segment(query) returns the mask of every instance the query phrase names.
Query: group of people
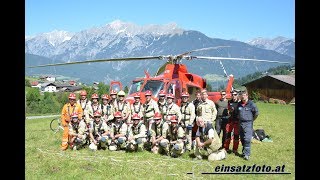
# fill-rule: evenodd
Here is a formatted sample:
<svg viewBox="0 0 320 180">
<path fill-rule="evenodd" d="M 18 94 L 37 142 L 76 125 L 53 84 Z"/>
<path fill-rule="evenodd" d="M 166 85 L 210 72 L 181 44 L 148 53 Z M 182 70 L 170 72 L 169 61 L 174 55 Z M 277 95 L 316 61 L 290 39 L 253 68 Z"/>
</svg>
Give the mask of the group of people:
<svg viewBox="0 0 320 180">
<path fill-rule="evenodd" d="M 64 130 L 62 140 L 61 149 L 65 151 L 68 147 L 74 150 L 80 149 L 88 145 L 89 149 L 93 150 L 108 149 L 112 151 L 122 150 L 131 151 L 141 151 L 148 150 L 153 153 L 157 153 L 173 157 L 178 157 L 187 152 L 194 152 L 195 159 L 201 159 L 206 155 L 209 161 L 221 160 L 226 158 L 227 153 L 234 153 L 238 156 L 239 136 L 243 147 L 242 154 L 244 159 L 248 160 L 250 155 L 253 121 L 258 117 L 258 108 L 248 97 L 247 92 L 241 92 L 240 98 L 237 91 L 232 92 L 233 96 L 231 100 L 226 99 L 226 91 L 221 91 L 221 99 L 216 102 L 211 101 L 208 97 L 207 91 L 205 89 L 196 93 L 196 98 L 191 102 L 189 92 L 182 92 L 180 105 L 176 105 L 174 95 L 161 90 L 159 93 L 158 101 L 152 100 L 152 92 L 148 90 L 144 92 L 146 101 L 142 104 L 140 100 L 142 95 L 138 92 L 134 94 L 134 103 L 125 102 L 126 93 L 122 90 L 118 92 L 111 90 L 110 95 L 104 94 L 100 97 L 95 93 L 91 95 L 91 101 L 87 96 L 87 92 L 82 90 L 78 101 L 74 93 L 69 94 L 69 102 L 64 105 L 61 115 L 61 119 Z M 229 150 L 229 145 L 233 137 L 233 151 Z M 223 135 L 220 139 L 221 131 Z"/>
</svg>

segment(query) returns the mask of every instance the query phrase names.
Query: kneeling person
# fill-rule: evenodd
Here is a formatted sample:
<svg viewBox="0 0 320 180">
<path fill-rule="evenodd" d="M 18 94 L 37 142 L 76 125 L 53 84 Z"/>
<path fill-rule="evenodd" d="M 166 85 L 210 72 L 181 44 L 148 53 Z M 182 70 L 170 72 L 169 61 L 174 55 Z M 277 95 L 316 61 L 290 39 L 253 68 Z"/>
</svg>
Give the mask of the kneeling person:
<svg viewBox="0 0 320 180">
<path fill-rule="evenodd" d="M 72 119 L 70 123 L 69 124 L 69 145 L 71 149 L 76 150 L 80 149 L 81 148 L 86 144 L 87 136 L 87 132 L 88 130 L 85 122 L 83 121 L 85 120 L 79 120 L 78 115 L 77 113 L 73 113 L 71 116 Z"/>
<path fill-rule="evenodd" d="M 151 151 L 156 154 L 158 153 L 163 154 L 169 155 L 169 142 L 168 138 L 169 130 L 169 126 L 167 122 L 166 122 L 162 119 L 162 115 L 158 112 L 154 114 L 154 123 L 152 123 L 151 128 L 151 139 L 152 147 Z"/>
<path fill-rule="evenodd" d="M 127 124 L 123 122 L 122 115 L 120 111 L 118 111 L 114 114 L 115 120 L 115 121 L 113 125 L 113 130 L 111 135 L 112 141 L 109 147 L 109 150 L 113 151 L 121 149 L 125 149 L 126 148 L 127 132 L 128 128 Z"/>
<path fill-rule="evenodd" d="M 143 151 L 144 149 L 145 143 L 147 142 L 146 137 L 146 127 L 143 123 L 140 116 L 137 114 L 135 114 L 132 116 L 133 124 L 129 129 L 128 141 L 127 150 L 130 151 Z"/>
<path fill-rule="evenodd" d="M 198 127 L 195 140 L 196 142 L 195 153 L 196 159 L 202 159 L 203 154 L 204 155 L 208 156 L 208 160 L 211 161 L 221 160 L 226 158 L 226 153 L 225 149 L 223 149 L 219 150 L 222 144 L 222 143 L 217 133 L 213 128 L 211 123 L 205 123 L 205 122 L 202 117 L 197 117 L 197 120 L 196 120 Z"/>
<path fill-rule="evenodd" d="M 183 154 L 185 150 L 184 148 L 186 136 L 185 138 L 185 132 L 180 124 L 179 126 L 178 123 L 176 116 L 171 116 L 171 121 L 169 135 L 170 139 L 171 151 L 171 156 L 173 157 L 177 157 Z"/>
<path fill-rule="evenodd" d="M 94 114 L 94 121 L 90 123 L 89 135 L 90 137 L 91 143 L 89 146 L 90 149 L 93 150 L 101 149 L 105 150 L 107 145 L 107 141 L 110 139 L 111 131 L 111 130 L 104 121 L 101 120 L 101 113 L 98 111 L 97 110 Z"/>
</svg>

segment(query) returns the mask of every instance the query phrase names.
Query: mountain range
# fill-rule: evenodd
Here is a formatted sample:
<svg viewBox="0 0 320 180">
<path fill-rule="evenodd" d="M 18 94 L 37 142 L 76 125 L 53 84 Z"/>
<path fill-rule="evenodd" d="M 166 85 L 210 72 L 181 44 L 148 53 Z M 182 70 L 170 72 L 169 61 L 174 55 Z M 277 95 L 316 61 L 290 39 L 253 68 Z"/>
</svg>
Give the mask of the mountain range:
<svg viewBox="0 0 320 180">
<path fill-rule="evenodd" d="M 214 50 L 198 51 L 191 54 L 197 56 L 212 56 L 262 59 L 278 61 L 286 61 L 294 64 L 295 43 L 293 39 L 282 37 L 278 37 L 274 39 L 258 38 L 245 42 L 215 38 L 211 38 L 198 31 L 181 29 L 175 24 L 138 26 L 132 23 L 128 23 L 117 20 L 101 27 L 97 27 L 81 31 L 76 33 L 72 33 L 65 31 L 56 31 L 41 34 L 34 36 L 25 38 L 25 65 L 30 66 L 55 63 L 79 61 L 93 59 L 115 58 L 145 56 L 176 55 L 196 49 L 219 46 L 228 46 Z M 95 63 L 35 68 L 25 68 L 26 75 L 43 74 L 54 74 L 78 78 L 85 83 L 91 83 L 96 81 L 108 83 L 112 80 L 120 80 L 124 85 L 128 85 L 136 77 L 144 77 L 144 70 L 148 71 L 151 75 L 155 73 L 160 66 L 166 62 L 157 60 L 146 60 L 142 61 Z M 284 64 L 241 61 L 222 61 L 224 67 L 227 73 L 233 75 L 238 78 L 257 71 L 262 71 Z M 195 60 L 191 61 L 182 60 L 182 63 L 186 64 L 190 72 L 206 77 L 223 77 L 224 74 L 219 61 L 207 60 Z M 216 79 L 208 79 L 208 83 L 216 84 Z"/>
</svg>

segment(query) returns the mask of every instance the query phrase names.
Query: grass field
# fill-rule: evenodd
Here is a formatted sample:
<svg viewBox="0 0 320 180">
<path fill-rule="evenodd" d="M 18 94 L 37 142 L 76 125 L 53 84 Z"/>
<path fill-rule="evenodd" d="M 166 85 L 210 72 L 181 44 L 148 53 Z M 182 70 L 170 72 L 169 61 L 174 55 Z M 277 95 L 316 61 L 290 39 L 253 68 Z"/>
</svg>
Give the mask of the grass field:
<svg viewBox="0 0 320 180">
<path fill-rule="evenodd" d="M 51 118 L 28 120 L 26 121 L 25 144 L 25 175 L 26 179 L 217 179 L 295 179 L 295 107 L 290 105 L 285 105 L 256 103 L 260 111 L 260 115 L 254 123 L 254 129 L 263 128 L 267 134 L 271 136 L 273 142 L 268 142 L 252 143 L 251 152 L 251 158 L 248 162 L 233 154 L 228 154 L 225 160 L 213 162 L 209 162 L 205 160 L 197 161 L 193 161 L 189 154 L 185 154 L 179 158 L 172 158 L 159 155 L 154 155 L 147 151 L 145 152 L 133 153 L 102 151 L 91 152 L 88 148 L 77 151 L 68 150 L 66 151 L 60 151 L 61 137 L 62 132 L 55 134 L 50 130 L 49 125 Z M 229 166 L 245 166 L 270 166 L 272 170 L 278 166 L 286 172 L 292 174 L 201 174 L 204 173 L 214 173 L 217 166 Z M 240 144 L 239 151 L 243 148 Z"/>
</svg>

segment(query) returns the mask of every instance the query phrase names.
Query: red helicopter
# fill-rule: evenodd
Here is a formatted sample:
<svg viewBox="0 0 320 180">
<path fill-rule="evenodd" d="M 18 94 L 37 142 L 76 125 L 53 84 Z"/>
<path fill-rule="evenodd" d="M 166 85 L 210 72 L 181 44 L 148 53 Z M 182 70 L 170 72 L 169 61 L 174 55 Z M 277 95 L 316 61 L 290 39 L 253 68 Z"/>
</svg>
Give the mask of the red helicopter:
<svg viewBox="0 0 320 180">
<path fill-rule="evenodd" d="M 53 66 L 77 64 L 100 62 L 127 61 L 150 60 L 164 60 L 167 62 L 161 66 L 158 70 L 155 76 L 150 76 L 150 74 L 145 71 L 145 77 L 141 78 L 137 78 L 133 80 L 130 86 L 127 98 L 126 99 L 128 102 L 133 103 L 134 99 L 133 97 L 136 92 L 140 92 L 141 96 L 141 102 L 144 103 L 145 99 L 144 92 L 147 90 L 151 90 L 153 94 L 152 98 L 157 101 L 160 90 L 164 90 L 165 92 L 174 94 L 175 98 L 175 102 L 180 105 L 181 100 L 180 96 L 182 92 L 187 91 L 190 95 L 190 99 L 194 99 L 197 91 L 207 88 L 207 84 L 205 79 L 199 75 L 188 72 L 186 65 L 182 64 L 182 58 L 189 61 L 197 59 L 202 59 L 219 61 L 228 79 L 225 90 L 227 95 L 227 98 L 231 98 L 231 92 L 233 88 L 233 83 L 234 79 L 233 75 L 227 75 L 225 70 L 222 64 L 221 60 L 230 60 L 253 61 L 263 62 L 284 63 L 288 63 L 290 62 L 275 61 L 254 59 L 236 58 L 217 57 L 195 56 L 189 56 L 192 52 L 208 50 L 221 48 L 230 46 L 218 46 L 216 47 L 211 47 L 198 49 L 186 52 L 178 55 L 156 56 L 133 57 L 121 58 L 99 59 L 93 60 L 77 61 L 65 63 L 48 64 L 44 65 L 32 66 L 26 68 L 42 67 Z M 214 102 L 218 101 L 221 97 L 219 92 L 208 92 L 208 98 Z M 113 89 L 117 91 L 122 90 L 122 86 L 121 82 L 117 81 L 111 81 L 110 86 L 110 90 Z"/>
</svg>

